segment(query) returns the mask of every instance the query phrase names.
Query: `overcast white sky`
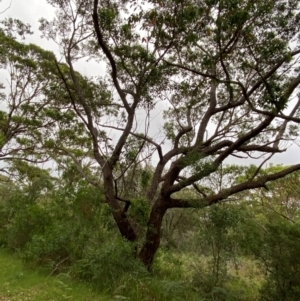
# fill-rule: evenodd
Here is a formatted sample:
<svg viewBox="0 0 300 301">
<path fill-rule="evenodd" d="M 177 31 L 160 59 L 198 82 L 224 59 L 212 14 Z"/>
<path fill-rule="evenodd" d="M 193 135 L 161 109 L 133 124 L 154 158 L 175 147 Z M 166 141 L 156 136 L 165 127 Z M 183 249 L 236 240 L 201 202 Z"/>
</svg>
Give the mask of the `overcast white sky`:
<svg viewBox="0 0 300 301">
<path fill-rule="evenodd" d="M 53 7 L 48 4 L 46 0 L 3 0 L 0 4 L 0 11 L 7 9 L 4 13 L 0 15 L 0 19 L 8 17 L 17 18 L 26 23 L 31 24 L 34 32 L 34 36 L 28 36 L 26 40 L 30 43 L 35 43 L 47 49 L 51 50 L 55 50 L 53 44 L 45 40 L 40 38 L 40 34 L 38 30 L 39 24 L 38 20 L 42 17 L 51 19 L 54 15 L 54 11 Z"/>
<path fill-rule="evenodd" d="M 0 15 L 0 19 L 5 19 L 3 18 L 10 17 L 17 18 L 21 20 L 26 23 L 30 23 L 34 32 L 34 35 L 26 37 L 26 42 L 30 43 L 34 43 L 48 50 L 51 50 L 55 52 L 58 50 L 55 44 L 45 39 L 41 39 L 41 35 L 38 29 L 39 25 L 38 20 L 41 18 L 52 19 L 54 15 L 54 9 L 48 4 L 46 0 L 3 0 L 0 4 L 0 12 L 1 12 L 8 8 L 5 12 Z M 288 151 L 282 154 L 278 154 L 274 156 L 271 162 L 275 164 L 286 164 L 284 165 L 299 163 L 300 161 L 300 147 L 295 144 L 291 144 Z M 88 70 L 93 70 L 90 66 L 89 64 L 82 62 L 80 65 L 80 71 L 86 74 Z M 240 163 L 245 164 L 245 160 L 242 161 L 232 158 L 227 161 L 229 163 Z M 163 126 L 162 125 L 162 121 L 158 120 L 161 118 L 155 118 L 156 128 Z M 99 70 L 94 70 L 96 72 Z"/>
</svg>

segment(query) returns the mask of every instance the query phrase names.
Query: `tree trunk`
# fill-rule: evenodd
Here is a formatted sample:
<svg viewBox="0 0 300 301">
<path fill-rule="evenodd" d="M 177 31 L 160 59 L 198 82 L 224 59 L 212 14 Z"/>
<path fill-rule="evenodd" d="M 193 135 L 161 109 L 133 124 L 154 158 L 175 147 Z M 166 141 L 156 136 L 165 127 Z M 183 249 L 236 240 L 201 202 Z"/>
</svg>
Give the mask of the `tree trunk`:
<svg viewBox="0 0 300 301">
<path fill-rule="evenodd" d="M 134 229 L 131 224 L 131 223 L 127 217 L 125 216 L 113 214 L 114 219 L 116 222 L 119 230 L 122 236 L 123 237 L 129 241 L 134 242 L 136 241 L 137 237 Z"/>
<path fill-rule="evenodd" d="M 161 231 L 161 227 L 163 218 L 165 213 L 166 213 L 167 207 L 162 199 L 159 199 L 154 205 L 151 212 L 149 220 L 147 226 L 146 240 L 139 254 L 140 259 L 147 268 L 149 270 L 153 262 L 155 254 L 160 245 Z"/>
<path fill-rule="evenodd" d="M 129 241 L 134 242 L 136 241 L 137 237 L 137 236 L 133 227 L 130 221 L 126 215 L 122 207 L 119 202 L 116 198 L 115 195 L 113 178 L 111 170 L 106 166 L 103 170 L 104 178 L 104 184 L 105 194 L 106 200 L 110 207 L 114 219 L 122 236 L 123 237 Z"/>
</svg>

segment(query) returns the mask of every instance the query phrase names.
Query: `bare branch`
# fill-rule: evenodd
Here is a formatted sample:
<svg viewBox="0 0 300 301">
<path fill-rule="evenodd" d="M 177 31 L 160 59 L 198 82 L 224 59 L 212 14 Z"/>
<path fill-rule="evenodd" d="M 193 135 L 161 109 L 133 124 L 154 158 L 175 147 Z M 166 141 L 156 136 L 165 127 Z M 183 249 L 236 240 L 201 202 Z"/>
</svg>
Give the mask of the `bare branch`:
<svg viewBox="0 0 300 301">
<path fill-rule="evenodd" d="M 215 80 L 212 79 L 211 82 L 210 87 L 211 85 L 210 94 L 210 101 L 209 106 L 204 116 L 203 117 L 199 127 L 196 144 L 197 143 L 198 144 L 203 142 L 205 132 L 207 128 L 208 123 L 214 112 L 216 105 L 217 101 L 216 100 L 216 92 L 218 84 Z M 215 71 L 216 66 L 215 65 L 211 68 L 213 69 L 212 72 L 215 77 L 216 69 Z"/>
<path fill-rule="evenodd" d="M 276 173 L 260 177 L 256 181 L 249 180 L 240 184 L 235 185 L 229 188 L 221 190 L 220 192 L 214 195 L 202 198 L 198 200 L 171 199 L 168 203 L 169 208 L 188 208 L 192 207 L 196 208 L 208 206 L 219 202 L 226 199 L 230 196 L 243 191 L 253 189 L 260 188 L 265 186 L 267 182 L 276 180 L 282 178 L 291 173 L 300 170 L 300 164 L 297 164 Z"/>
<path fill-rule="evenodd" d="M 12 2 L 12 0 L 11 0 L 8 7 L 4 9 L 4 10 L 0 12 L 0 14 L 4 13 L 9 9 L 10 9 Z"/>
<path fill-rule="evenodd" d="M 73 153 L 67 149 L 62 147 L 55 147 L 56 150 L 63 152 L 64 155 L 66 155 L 71 158 L 75 166 L 78 171 L 83 177 L 87 182 L 94 186 L 98 186 L 99 188 L 99 182 L 92 179 L 83 169 L 81 165 L 81 164 Z"/>
<path fill-rule="evenodd" d="M 135 137 L 143 140 L 155 146 L 158 152 L 160 160 L 162 160 L 163 155 L 162 154 L 162 150 L 161 145 L 160 145 L 157 143 L 151 138 L 143 134 L 140 134 L 130 131 L 130 134 Z M 124 131 L 126 129 L 122 128 L 108 125 L 104 125 L 102 123 L 100 126 L 113 129 L 120 131 Z"/>
<path fill-rule="evenodd" d="M 117 69 L 115 61 L 110 51 L 104 41 L 103 36 L 100 29 L 99 19 L 98 12 L 98 0 L 94 0 L 94 6 L 93 13 L 92 17 L 93 17 L 94 26 L 98 42 L 104 53 L 108 59 L 110 63 L 112 70 L 112 78 L 117 91 L 121 99 L 128 114 L 132 113 L 131 112 L 131 109 L 126 99 L 126 96 L 124 92 L 121 88 L 117 78 Z"/>
</svg>

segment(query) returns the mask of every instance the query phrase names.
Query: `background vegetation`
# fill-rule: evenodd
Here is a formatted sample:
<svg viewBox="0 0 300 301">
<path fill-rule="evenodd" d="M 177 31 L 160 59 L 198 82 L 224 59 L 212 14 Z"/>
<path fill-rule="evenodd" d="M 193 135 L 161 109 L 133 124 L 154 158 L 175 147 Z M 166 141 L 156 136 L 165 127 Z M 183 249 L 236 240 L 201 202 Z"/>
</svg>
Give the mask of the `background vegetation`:
<svg viewBox="0 0 300 301">
<path fill-rule="evenodd" d="M 251 191 L 238 196 L 239 200 L 225 202 L 205 208 L 185 210 L 177 209 L 168 213 L 164 220 L 162 246 L 149 273 L 135 255 L 136 249 L 140 247 L 139 243 L 134 244 L 120 238 L 112 220 L 107 204 L 103 202 L 103 193 L 79 178 L 71 185 L 62 178 L 56 178 L 37 168 L 33 169 L 23 169 L 23 184 L 18 186 L 12 181 L 1 182 L 0 191 L 0 240 L 1 248 L 15 252 L 26 264 L 27 268 L 38 268 L 44 274 L 50 276 L 59 276 L 58 280 L 63 282 L 57 286 L 74 286 L 69 282 L 70 278 L 89 284 L 94 292 L 110 300 L 254 300 L 298 300 L 300 287 L 300 232 L 298 199 L 300 178 L 298 172 L 271 184 L 266 188 Z M 149 213 L 140 207 L 130 210 L 131 218 L 141 225 Z M 243 169 L 245 177 L 250 168 L 227 166 L 230 170 Z M 272 166 L 261 172 L 266 173 L 271 169 L 281 169 L 281 166 Z M 27 271 L 20 277 L 25 281 Z M 237 177 L 237 182 L 243 176 L 241 172 Z M 184 194 L 192 193 L 187 190 Z"/>
</svg>

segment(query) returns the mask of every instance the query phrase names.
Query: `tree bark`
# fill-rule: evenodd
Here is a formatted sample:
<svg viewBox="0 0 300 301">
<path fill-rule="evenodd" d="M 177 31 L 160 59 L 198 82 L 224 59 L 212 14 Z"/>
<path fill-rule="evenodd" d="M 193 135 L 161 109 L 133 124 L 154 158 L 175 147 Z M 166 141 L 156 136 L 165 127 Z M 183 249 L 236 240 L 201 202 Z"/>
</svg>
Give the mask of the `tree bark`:
<svg viewBox="0 0 300 301">
<path fill-rule="evenodd" d="M 126 215 L 122 207 L 119 202 L 116 198 L 114 188 L 114 184 L 112 172 L 109 167 L 109 166 L 106 165 L 103 169 L 105 194 L 106 200 L 110 207 L 112 212 L 113 217 L 115 221 L 122 236 L 123 237 L 129 241 L 134 242 L 136 241 L 137 237 L 137 236 L 133 227 L 130 221 Z"/>
<path fill-rule="evenodd" d="M 155 254 L 160 245 L 161 233 L 161 229 L 162 221 L 167 209 L 166 202 L 160 197 L 154 205 L 151 211 L 150 217 L 147 226 L 146 239 L 144 244 L 139 254 L 139 258 L 146 267 L 149 270 L 153 262 Z"/>
</svg>

